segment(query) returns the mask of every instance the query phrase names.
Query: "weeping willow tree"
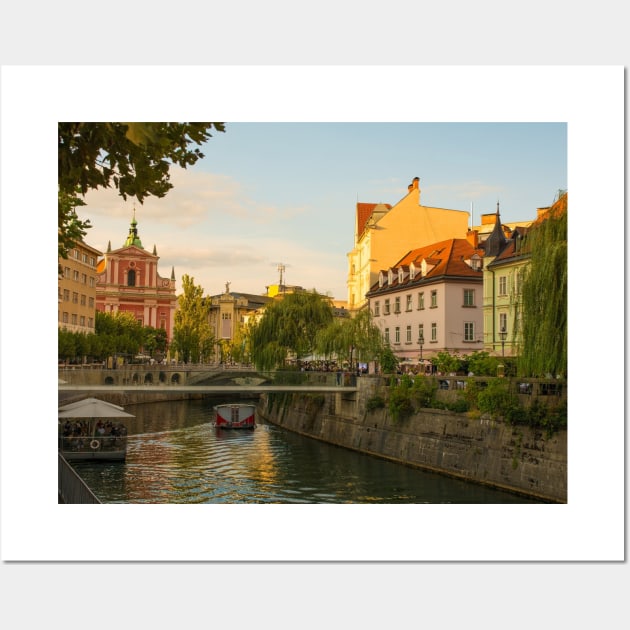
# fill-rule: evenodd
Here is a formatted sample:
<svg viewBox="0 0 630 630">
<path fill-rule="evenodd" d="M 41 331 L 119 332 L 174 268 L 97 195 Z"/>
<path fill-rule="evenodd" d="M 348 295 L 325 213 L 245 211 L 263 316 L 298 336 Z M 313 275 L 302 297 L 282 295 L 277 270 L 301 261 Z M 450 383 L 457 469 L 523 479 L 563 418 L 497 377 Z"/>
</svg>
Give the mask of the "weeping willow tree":
<svg viewBox="0 0 630 630">
<path fill-rule="evenodd" d="M 315 340 L 319 330 L 329 325 L 333 319 L 333 311 L 330 299 L 315 292 L 299 292 L 289 294 L 267 306 L 262 317 L 250 333 L 250 348 L 252 361 L 258 370 L 270 370 L 284 364 L 289 354 L 294 354 L 298 360 L 312 353 L 315 348 Z"/>
<path fill-rule="evenodd" d="M 206 360 L 212 355 L 215 342 L 213 331 L 209 323 L 209 315 L 210 305 L 209 300 L 205 300 L 203 296 L 203 287 L 194 284 L 194 278 L 184 275 L 182 279 L 183 292 L 178 298 L 178 309 L 175 313 L 175 317 L 171 350 L 177 352 L 180 359 L 187 363 L 191 362 L 196 363 L 202 360 Z"/>
<path fill-rule="evenodd" d="M 379 328 L 372 323 L 369 310 L 365 309 L 352 318 L 337 319 L 318 333 L 316 340 L 316 351 L 328 357 L 334 356 L 340 359 L 351 361 L 370 361 L 376 359 L 380 360 L 387 350 Z"/>
<path fill-rule="evenodd" d="M 567 289 L 568 279 L 567 248 L 567 201 L 566 194 L 550 208 L 547 217 L 540 224 L 533 226 L 526 238 L 524 245 L 531 253 L 531 262 L 525 275 L 522 290 L 521 320 L 522 324 L 522 339 L 518 362 L 519 375 L 525 376 L 566 375 L 567 371 L 568 340 L 567 319 Z"/>
</svg>

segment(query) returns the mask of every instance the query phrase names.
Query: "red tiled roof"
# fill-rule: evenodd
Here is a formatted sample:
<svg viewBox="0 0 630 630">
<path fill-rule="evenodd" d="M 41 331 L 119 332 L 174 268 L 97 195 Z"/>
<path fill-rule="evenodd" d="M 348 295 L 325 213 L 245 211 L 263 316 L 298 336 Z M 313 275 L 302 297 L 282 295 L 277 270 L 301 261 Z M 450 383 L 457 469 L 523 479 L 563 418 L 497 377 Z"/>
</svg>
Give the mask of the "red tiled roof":
<svg viewBox="0 0 630 630">
<path fill-rule="evenodd" d="M 370 217 L 376 206 L 381 205 L 376 203 L 367 203 L 357 202 L 357 237 L 361 235 L 364 231 L 368 221 Z M 388 210 L 392 208 L 390 204 L 383 204 Z"/>
<path fill-rule="evenodd" d="M 467 239 L 449 239 L 412 250 L 390 268 L 397 270 L 400 266 L 409 267 L 413 262 L 418 268 L 423 260 L 435 266 L 423 277 L 417 277 L 413 280 L 405 279 L 401 286 L 406 285 L 412 285 L 419 281 L 441 276 L 468 276 L 472 278 L 482 279 L 480 271 L 473 270 L 464 260 L 471 258 L 475 253 L 483 257 L 483 249 L 479 248 L 475 249 Z M 392 289 L 398 285 L 396 281 L 382 289 Z M 378 282 L 369 290 L 371 291 L 378 290 Z"/>
</svg>

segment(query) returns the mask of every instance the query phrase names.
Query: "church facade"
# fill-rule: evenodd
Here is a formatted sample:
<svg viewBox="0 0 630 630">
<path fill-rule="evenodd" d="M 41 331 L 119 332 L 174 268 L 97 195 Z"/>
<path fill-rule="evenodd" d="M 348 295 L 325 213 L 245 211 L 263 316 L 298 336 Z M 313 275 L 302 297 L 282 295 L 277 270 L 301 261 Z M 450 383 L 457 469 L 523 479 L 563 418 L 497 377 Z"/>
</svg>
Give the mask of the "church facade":
<svg viewBox="0 0 630 630">
<path fill-rule="evenodd" d="M 158 270 L 159 257 L 155 245 L 152 253 L 144 249 L 138 232 L 134 209 L 134 216 L 131 222 L 129 233 L 122 247 L 112 250 L 110 241 L 107 251 L 97 265 L 96 308 L 102 312 L 131 312 L 142 325 L 165 329 L 168 341 L 172 341 L 175 314 L 177 303 L 175 275 L 172 269 L 170 278 L 161 276 Z"/>
</svg>

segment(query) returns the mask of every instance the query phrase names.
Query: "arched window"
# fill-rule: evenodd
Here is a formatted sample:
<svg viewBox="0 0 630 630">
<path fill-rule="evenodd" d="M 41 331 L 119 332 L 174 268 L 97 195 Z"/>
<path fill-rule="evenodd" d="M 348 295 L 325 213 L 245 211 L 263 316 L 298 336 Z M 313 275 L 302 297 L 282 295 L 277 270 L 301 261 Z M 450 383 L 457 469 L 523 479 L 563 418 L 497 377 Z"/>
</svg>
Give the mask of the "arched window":
<svg viewBox="0 0 630 630">
<path fill-rule="evenodd" d="M 128 281 L 127 285 L 130 286 L 135 286 L 136 282 L 136 274 L 135 270 L 129 270 L 128 273 Z"/>
</svg>

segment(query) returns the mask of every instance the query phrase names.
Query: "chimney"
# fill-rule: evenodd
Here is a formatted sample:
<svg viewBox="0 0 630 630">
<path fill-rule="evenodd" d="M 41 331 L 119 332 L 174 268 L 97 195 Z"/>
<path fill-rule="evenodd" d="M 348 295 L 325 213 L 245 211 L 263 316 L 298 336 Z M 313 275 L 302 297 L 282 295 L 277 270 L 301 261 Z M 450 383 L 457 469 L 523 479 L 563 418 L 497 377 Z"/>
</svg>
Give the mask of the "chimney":
<svg viewBox="0 0 630 630">
<path fill-rule="evenodd" d="M 476 230 L 468 230 L 466 237 L 468 241 L 472 246 L 474 249 L 478 249 L 479 242 L 478 239 L 478 231 Z"/>
<path fill-rule="evenodd" d="M 415 177 L 412 182 L 412 186 L 415 190 L 416 189 L 419 187 L 419 177 Z"/>
</svg>

